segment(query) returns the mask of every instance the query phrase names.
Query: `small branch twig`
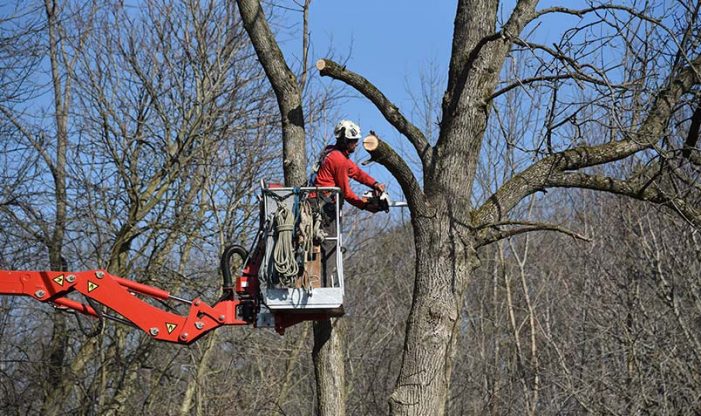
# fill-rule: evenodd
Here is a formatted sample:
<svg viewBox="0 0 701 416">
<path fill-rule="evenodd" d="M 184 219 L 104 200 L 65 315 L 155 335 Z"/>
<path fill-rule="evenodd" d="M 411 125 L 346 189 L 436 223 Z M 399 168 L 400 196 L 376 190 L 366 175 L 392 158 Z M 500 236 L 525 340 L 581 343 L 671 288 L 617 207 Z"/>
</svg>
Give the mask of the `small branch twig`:
<svg viewBox="0 0 701 416">
<path fill-rule="evenodd" d="M 305 0 L 303 7 L 303 22 L 302 57 L 302 71 L 299 83 L 300 87 L 300 91 L 303 91 L 306 85 L 308 74 L 307 63 L 308 65 L 308 56 L 310 45 L 309 38 L 310 34 L 309 29 L 309 13 L 310 5 L 312 0 Z"/>
<path fill-rule="evenodd" d="M 556 224 L 545 223 L 525 221 L 508 221 L 484 225 L 478 228 L 478 232 L 477 247 L 481 247 L 503 239 L 512 237 L 521 234 L 537 231 L 553 231 L 565 234 L 575 239 L 584 241 L 591 242 L 591 238 L 578 233 L 567 228 Z M 521 226 L 517 228 L 499 229 L 504 226 Z"/>
<path fill-rule="evenodd" d="M 583 9 L 572 9 L 564 7 L 551 7 L 537 11 L 532 18 L 532 21 L 546 14 L 557 13 L 573 15 L 578 17 L 582 17 L 586 14 L 602 10 L 614 10 L 623 11 L 641 19 L 657 25 L 661 25 L 661 21 L 658 20 L 644 14 L 630 7 L 620 5 L 606 4 Z"/>
</svg>

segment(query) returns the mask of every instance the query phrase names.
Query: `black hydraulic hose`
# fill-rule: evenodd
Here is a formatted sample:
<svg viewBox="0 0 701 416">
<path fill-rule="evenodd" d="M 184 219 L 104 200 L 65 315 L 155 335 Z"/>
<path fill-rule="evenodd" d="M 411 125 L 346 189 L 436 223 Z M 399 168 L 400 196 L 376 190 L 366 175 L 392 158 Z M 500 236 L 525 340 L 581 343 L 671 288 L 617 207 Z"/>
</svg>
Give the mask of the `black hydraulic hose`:
<svg viewBox="0 0 701 416">
<path fill-rule="evenodd" d="M 246 261 L 248 257 L 248 251 L 241 245 L 234 244 L 226 247 L 223 252 L 221 258 L 220 267 L 222 272 L 223 282 L 223 288 L 225 292 L 233 288 L 233 281 L 230 268 L 231 264 L 231 259 L 232 255 L 236 254 L 240 257 L 242 261 Z"/>
<path fill-rule="evenodd" d="M 91 338 L 96 336 L 100 334 L 104 325 L 104 317 L 102 312 L 101 307 L 97 302 L 90 298 L 86 298 L 86 300 L 91 307 L 95 310 L 98 319 L 98 323 L 89 331 L 85 329 L 81 321 L 81 319 L 78 313 L 75 314 L 79 327 L 81 331 L 86 337 Z"/>
</svg>

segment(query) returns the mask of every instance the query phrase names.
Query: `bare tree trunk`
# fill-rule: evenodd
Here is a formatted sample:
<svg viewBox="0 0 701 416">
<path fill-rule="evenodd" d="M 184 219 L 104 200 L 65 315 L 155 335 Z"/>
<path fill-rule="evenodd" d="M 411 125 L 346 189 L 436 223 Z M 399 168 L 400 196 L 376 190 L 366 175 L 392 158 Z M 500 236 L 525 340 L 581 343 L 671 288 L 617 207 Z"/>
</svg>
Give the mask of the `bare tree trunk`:
<svg viewBox="0 0 701 416">
<path fill-rule="evenodd" d="M 49 167 L 54 181 L 55 201 L 55 218 L 53 226 L 53 231 L 47 242 L 50 266 L 51 270 L 63 270 L 67 267 L 62 256 L 63 242 L 66 224 L 66 157 L 68 134 L 68 111 L 70 96 L 70 78 L 66 77 L 63 87 L 60 69 L 59 23 L 58 18 L 59 6 L 55 1 L 45 0 L 45 8 L 47 20 L 49 55 L 52 83 L 53 87 L 56 155 L 54 162 L 49 162 Z M 53 326 L 51 339 L 49 345 L 48 380 L 51 384 L 63 382 L 63 365 L 66 354 L 67 340 L 65 314 L 58 311 L 51 316 Z M 59 405 L 55 400 L 56 396 L 52 393 L 53 389 L 49 385 L 46 391 L 50 394 L 44 402 L 44 411 L 49 411 Z"/>
<path fill-rule="evenodd" d="M 395 390 L 390 399 L 391 413 L 395 415 L 443 415 L 445 411 L 456 348 L 459 317 L 462 301 L 462 292 L 477 261 L 476 254 L 469 245 L 463 243 L 456 232 L 445 232 L 452 229 L 446 217 L 439 216 L 433 220 L 414 220 L 416 255 L 416 277 L 412 307 L 407 324 L 402 363 Z"/>
<path fill-rule="evenodd" d="M 346 414 L 345 409 L 346 396 L 345 381 L 344 339 L 345 332 L 343 318 L 314 322 L 314 347 L 312 355 L 313 359 L 316 379 L 317 399 L 317 414 L 321 416 L 342 416 Z"/>
<path fill-rule="evenodd" d="M 68 134 L 68 110 L 70 99 L 70 78 L 66 76 L 65 86 L 62 86 L 59 58 L 58 25 L 56 13 L 58 5 L 50 0 L 45 0 L 45 6 L 47 15 L 49 38 L 49 55 L 51 66 L 51 75 L 53 87 L 56 135 L 56 162 L 49 166 L 54 180 L 55 190 L 55 206 L 56 212 L 53 232 L 49 244 L 49 255 L 51 267 L 55 270 L 65 266 L 61 255 L 66 222 L 66 157 Z"/>
<path fill-rule="evenodd" d="M 304 120 L 300 88 L 296 77 L 289 68 L 267 23 L 264 12 L 258 0 L 237 0 L 245 28 L 251 39 L 258 57 L 275 92 L 280 110 L 283 133 L 283 166 L 286 186 L 303 186 L 306 182 L 306 162 Z M 343 332 L 334 330 L 334 324 L 331 320 L 314 322 L 314 360 L 317 389 L 317 401 L 320 416 L 345 415 L 345 403 L 343 339 Z M 305 2 L 305 9 L 309 7 L 309 2 Z"/>
</svg>

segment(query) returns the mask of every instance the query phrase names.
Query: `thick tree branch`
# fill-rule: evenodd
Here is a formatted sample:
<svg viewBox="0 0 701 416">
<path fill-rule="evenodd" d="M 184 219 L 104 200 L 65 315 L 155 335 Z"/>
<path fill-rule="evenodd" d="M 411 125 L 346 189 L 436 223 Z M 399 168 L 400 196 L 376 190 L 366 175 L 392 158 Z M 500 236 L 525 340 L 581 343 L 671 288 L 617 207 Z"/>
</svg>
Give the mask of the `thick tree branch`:
<svg viewBox="0 0 701 416">
<path fill-rule="evenodd" d="M 648 185 L 647 181 L 625 180 L 599 175 L 589 175 L 577 172 L 559 172 L 549 176 L 546 185 L 548 187 L 582 188 L 612 193 L 629 197 L 635 199 L 655 203 L 668 207 L 679 214 L 688 221 L 697 227 L 701 227 L 701 209 L 690 204 L 680 197 L 666 193 L 654 184 Z"/>
<path fill-rule="evenodd" d="M 504 26 L 497 32 L 480 40 L 475 48 L 470 53 L 471 57 L 468 62 L 475 60 L 479 51 L 484 48 L 484 44 L 498 39 L 502 41 L 498 45 L 497 50 L 491 54 L 488 72 L 498 71 L 503 65 L 514 39 L 522 32 L 524 28 L 531 20 L 535 12 L 535 8 L 540 0 L 519 0 Z"/>
<path fill-rule="evenodd" d="M 496 30 L 495 23 L 497 6 L 488 2 L 474 2 L 466 0 L 459 2 L 456 16 L 449 74 L 448 86 L 443 106 L 444 114 L 454 114 L 460 106 L 472 93 L 465 95 L 466 90 L 465 86 L 469 84 L 468 79 L 471 75 L 479 78 L 486 76 L 481 84 L 488 86 L 496 82 L 499 71 L 503 64 L 511 45 L 511 37 L 518 35 L 529 21 L 535 10 L 538 0 L 519 0 L 509 18 L 500 31 Z"/>
<path fill-rule="evenodd" d="M 486 113 L 502 67 L 513 42 L 512 38 L 517 36 L 523 29 L 534 12 L 538 0 L 519 0 L 508 20 L 499 31 L 496 27 L 498 2 L 464 0 L 459 1 L 455 21 L 447 90 L 444 94 L 442 108 L 441 133 L 436 148 L 447 149 L 448 152 L 459 152 L 460 147 L 477 154 L 482 138 L 480 134 L 474 135 L 471 140 L 465 140 L 464 134 L 443 134 L 444 131 L 457 132 L 461 130 L 474 131 L 476 126 L 471 125 L 474 118 L 468 115 L 476 109 Z"/>
<path fill-rule="evenodd" d="M 299 93 L 295 76 L 289 68 L 268 24 L 261 6 L 259 0 L 237 0 L 240 12 L 243 20 L 244 26 L 252 41 L 254 48 L 267 76 L 269 79 L 279 101 L 289 102 L 281 93 Z"/>
<path fill-rule="evenodd" d="M 535 8 L 540 0 L 519 0 L 507 22 L 503 28 L 503 32 L 508 35 L 513 35 L 521 33 L 524 27 L 531 21 L 532 21 L 535 14 Z"/>
<path fill-rule="evenodd" d="M 397 107 L 385 96 L 373 84 L 363 77 L 328 59 L 320 59 L 316 64 L 317 68 L 320 72 L 321 76 L 327 76 L 345 83 L 353 87 L 371 101 L 383 115 L 387 121 L 391 124 L 411 142 L 421 159 L 424 168 L 430 164 L 432 155 L 432 149 L 424 135 L 417 127 L 407 120 Z"/>
<path fill-rule="evenodd" d="M 399 183 L 407 200 L 408 205 L 411 211 L 413 216 L 425 216 L 430 215 L 428 211 L 425 196 L 411 169 L 399 155 L 388 145 L 372 134 L 364 139 L 363 146 L 371 156 L 371 160 L 375 161 L 385 166 Z"/>
</svg>

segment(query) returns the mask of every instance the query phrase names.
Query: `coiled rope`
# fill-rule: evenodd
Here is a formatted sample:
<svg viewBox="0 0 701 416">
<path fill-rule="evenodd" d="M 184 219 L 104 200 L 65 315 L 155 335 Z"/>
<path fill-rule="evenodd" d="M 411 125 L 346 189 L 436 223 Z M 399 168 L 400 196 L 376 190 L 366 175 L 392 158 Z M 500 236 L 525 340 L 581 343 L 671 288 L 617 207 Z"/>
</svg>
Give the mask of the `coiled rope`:
<svg viewBox="0 0 701 416">
<path fill-rule="evenodd" d="M 278 274 L 283 285 L 290 286 L 294 284 L 294 280 L 299 272 L 299 266 L 296 261 L 292 237 L 295 225 L 295 217 L 285 204 L 279 204 L 274 217 L 275 227 L 277 237 L 275 244 L 273 256 L 275 269 Z"/>
<path fill-rule="evenodd" d="M 321 244 L 327 234 L 321 229 L 321 214 L 317 211 L 315 212 L 309 202 L 304 202 L 300 211 L 300 219 L 299 240 L 303 250 L 309 256 L 312 252 L 314 244 Z"/>
</svg>

